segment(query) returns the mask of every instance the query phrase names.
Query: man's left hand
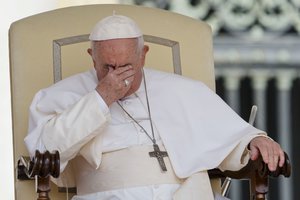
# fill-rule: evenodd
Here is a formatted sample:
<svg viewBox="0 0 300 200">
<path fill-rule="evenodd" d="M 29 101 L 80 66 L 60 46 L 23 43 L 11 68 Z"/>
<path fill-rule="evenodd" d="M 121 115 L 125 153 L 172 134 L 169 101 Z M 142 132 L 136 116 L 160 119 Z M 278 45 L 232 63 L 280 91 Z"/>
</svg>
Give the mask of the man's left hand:
<svg viewBox="0 0 300 200">
<path fill-rule="evenodd" d="M 250 145 L 249 143 L 250 148 L 251 160 L 255 160 L 261 155 L 264 162 L 267 164 L 270 171 L 275 171 L 279 164 L 279 167 L 282 167 L 285 161 L 285 158 L 284 153 L 282 149 L 278 143 L 266 137 L 260 136 L 258 136 L 251 140 Z"/>
</svg>

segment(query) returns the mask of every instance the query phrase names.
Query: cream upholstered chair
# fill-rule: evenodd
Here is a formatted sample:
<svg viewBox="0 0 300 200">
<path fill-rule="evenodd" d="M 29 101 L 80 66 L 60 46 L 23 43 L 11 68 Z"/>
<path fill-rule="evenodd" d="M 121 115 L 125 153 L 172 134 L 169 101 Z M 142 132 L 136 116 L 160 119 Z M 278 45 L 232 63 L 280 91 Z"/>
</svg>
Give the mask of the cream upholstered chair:
<svg viewBox="0 0 300 200">
<path fill-rule="evenodd" d="M 84 71 L 92 67 L 92 63 L 90 58 L 86 51 L 89 46 L 88 35 L 95 23 L 102 18 L 113 14 L 114 13 L 128 16 L 136 20 L 145 35 L 145 40 L 150 44 L 150 50 L 146 61 L 146 65 L 167 71 L 179 73 L 206 82 L 213 90 L 215 86 L 213 60 L 212 35 L 210 27 L 205 23 L 177 14 L 157 9 L 136 6 L 122 5 L 104 5 L 102 4 L 64 8 L 43 13 L 26 18 L 15 22 L 11 25 L 9 34 L 12 93 L 12 104 L 14 147 L 14 159 L 16 164 L 21 155 L 28 155 L 23 140 L 27 133 L 28 113 L 28 108 L 35 93 L 39 90 L 48 86 L 61 79 L 76 73 Z M 34 189 L 34 185 L 33 181 L 21 181 L 16 179 L 16 197 L 18 200 L 23 199 L 34 199 L 36 195 Z M 65 198 L 65 194 L 56 194 L 56 188 L 52 185 L 51 199 L 61 199 Z"/>
<path fill-rule="evenodd" d="M 135 20 L 141 28 L 145 35 L 145 39 L 150 46 L 150 50 L 146 62 L 146 66 L 153 67 L 161 70 L 178 73 L 205 82 L 213 91 L 215 87 L 212 39 L 212 35 L 210 27 L 205 23 L 194 19 L 170 12 L 157 9 L 137 6 L 125 5 L 95 5 L 72 7 L 55 10 L 35 15 L 15 22 L 11 25 L 9 34 L 12 95 L 13 132 L 14 142 L 14 158 L 17 169 L 17 163 L 20 157 L 28 155 L 23 140 L 27 133 L 28 115 L 28 109 L 34 95 L 37 91 L 73 74 L 84 71 L 92 67 L 92 63 L 90 58 L 86 51 L 89 46 L 88 35 L 95 23 L 102 18 L 113 13 L 129 16 Z M 25 181 L 19 180 L 16 176 L 15 185 L 16 199 L 35 199 L 36 195 L 33 181 Z M 57 188 L 52 184 L 51 199 L 66 199 L 66 193 L 57 193 Z"/>
</svg>

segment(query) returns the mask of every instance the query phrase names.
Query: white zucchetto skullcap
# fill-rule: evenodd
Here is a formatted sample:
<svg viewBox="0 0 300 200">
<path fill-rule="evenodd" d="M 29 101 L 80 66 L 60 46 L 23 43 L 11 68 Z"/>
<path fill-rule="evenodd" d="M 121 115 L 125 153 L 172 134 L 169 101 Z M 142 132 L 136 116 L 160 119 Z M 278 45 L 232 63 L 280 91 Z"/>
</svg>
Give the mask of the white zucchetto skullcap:
<svg viewBox="0 0 300 200">
<path fill-rule="evenodd" d="M 89 39 L 92 41 L 100 41 L 113 39 L 130 38 L 136 38 L 142 36 L 142 32 L 141 31 L 135 22 L 131 19 L 125 16 L 119 15 L 113 15 L 105 18 L 98 22 L 94 27 L 91 33 L 90 34 Z"/>
</svg>

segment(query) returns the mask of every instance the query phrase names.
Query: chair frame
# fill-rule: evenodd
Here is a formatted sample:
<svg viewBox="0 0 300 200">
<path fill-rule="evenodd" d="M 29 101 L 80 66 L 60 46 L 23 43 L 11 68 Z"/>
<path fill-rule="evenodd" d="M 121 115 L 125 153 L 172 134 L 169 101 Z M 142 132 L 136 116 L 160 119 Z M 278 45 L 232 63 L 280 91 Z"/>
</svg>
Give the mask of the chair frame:
<svg viewBox="0 0 300 200">
<path fill-rule="evenodd" d="M 67 20 L 71 20 L 76 12 L 80 18 L 84 10 L 89 18 L 91 12 L 104 12 L 100 15 L 106 15 L 114 10 L 121 14 L 128 14 L 143 13 L 147 12 L 151 13 L 158 12 L 165 18 L 174 17 L 181 20 L 181 15 L 161 10 L 129 5 L 114 5 L 97 5 L 81 6 L 56 10 L 40 14 L 35 17 L 26 18 L 16 22 L 11 25 L 10 34 L 10 47 L 13 47 L 19 51 L 14 52 L 10 49 L 11 74 L 12 88 L 12 99 L 22 99 L 21 103 L 12 102 L 13 127 L 15 135 L 22 135 L 26 126 L 24 123 L 25 116 L 19 116 L 19 112 L 26 113 L 31 99 L 28 97 L 28 91 L 22 91 L 18 90 L 19 87 L 32 86 L 33 88 L 29 93 L 33 94 L 42 87 L 46 87 L 62 79 L 62 70 L 61 47 L 71 44 L 87 41 L 87 33 L 81 30 L 77 30 L 75 26 L 68 29 L 69 33 L 52 33 L 55 38 L 44 41 L 50 29 L 44 30 L 36 30 L 37 25 L 50 23 L 48 18 L 46 19 L 45 15 L 50 13 L 51 17 L 63 15 Z M 175 73 L 191 76 L 191 78 L 200 79 L 205 83 L 213 90 L 215 89 L 213 62 L 212 36 L 210 27 L 205 23 L 190 18 L 186 21 L 189 25 L 197 22 L 202 28 L 193 29 L 193 34 L 198 34 L 198 38 L 205 37 L 205 40 L 189 41 L 184 41 L 188 44 L 178 44 L 176 36 L 173 33 L 171 39 L 167 39 L 167 34 L 165 30 L 150 30 L 145 27 L 145 39 L 147 42 L 154 43 L 170 47 L 173 55 L 172 59 Z M 57 152 L 51 153 L 47 152 L 43 153 L 36 152 L 36 155 L 31 160 L 24 155 L 19 158 L 20 152 L 24 152 L 25 147 L 14 136 L 14 154 L 17 161 L 17 180 L 36 179 L 37 185 L 36 191 L 39 193 L 38 199 L 43 200 L 49 199 L 50 183 L 50 177 L 57 177 L 59 174 L 59 156 Z M 250 161 L 248 165 L 237 173 L 242 174 L 237 176 L 235 172 L 228 171 L 222 172 L 216 169 L 209 171 L 209 175 L 213 178 L 223 178 L 229 176 L 233 178 L 243 178 L 251 179 L 251 199 L 264 199 L 267 192 L 268 182 L 268 177 L 275 174 L 268 171 L 265 165 L 259 160 L 254 162 Z M 17 71 L 31 64 L 35 66 L 34 73 L 38 74 L 45 79 L 38 84 L 26 82 L 26 76 L 32 75 Z M 39 48 L 33 49 L 28 45 L 31 40 L 37 40 L 33 42 L 43 43 L 43 48 L 47 49 L 47 53 L 51 55 L 50 49 L 52 49 L 53 58 L 45 57 L 37 58 L 36 55 L 40 50 Z M 193 51 L 185 59 L 177 57 L 180 52 L 185 52 L 189 47 L 195 45 L 203 45 L 207 47 L 202 53 Z M 287 156 L 285 166 L 277 170 L 275 176 L 283 175 L 287 177 L 291 174 L 291 167 Z M 34 52 L 30 56 L 30 63 L 24 61 L 29 58 L 20 54 L 19 49 L 24 49 Z M 194 73 L 190 70 L 202 67 L 206 66 L 205 76 L 201 73 Z M 168 22 L 162 20 L 166 29 L 173 28 L 175 31 L 183 29 L 177 26 L 169 26 Z M 39 33 L 39 37 L 33 39 L 23 33 L 30 33 L 35 31 Z M 48 67 L 43 69 L 40 67 L 44 62 L 53 63 L 53 68 Z M 53 69 L 53 80 L 49 77 L 43 77 Z M 147 23 L 154 25 L 156 21 L 149 17 Z M 187 38 L 191 36 L 191 32 L 185 31 L 183 36 Z M 196 61 L 190 62 L 190 57 L 196 58 Z M 84 23 L 85 29 L 89 30 L 90 27 Z M 159 37 L 153 36 L 152 32 L 156 34 L 159 33 Z M 30 28 L 23 29 L 26 23 Z M 187 67 L 182 70 L 181 65 Z M 135 20 L 141 20 L 141 18 L 135 18 Z M 262 179 L 256 178 L 259 175 Z M 39 16 L 39 20 L 34 20 Z M 59 28 L 64 28 L 61 24 Z M 57 21 L 51 21 L 52 24 Z M 17 84 L 13 83 L 18 80 Z"/>
<path fill-rule="evenodd" d="M 274 172 L 269 171 L 267 164 L 264 163 L 261 157 L 254 161 L 250 160 L 245 167 L 238 171 L 222 171 L 218 169 L 213 169 L 208 171 L 210 178 L 225 178 L 229 177 L 235 179 L 244 179 L 250 181 L 250 200 L 266 200 L 268 192 L 269 177 L 277 178 L 281 175 L 285 177 L 290 177 L 291 173 L 291 166 L 289 158 L 285 152 L 285 163 L 282 167 L 278 167 Z M 18 180 L 30 180 L 35 177 L 36 184 L 37 186 L 36 191 L 38 194 L 37 200 L 50 200 L 49 193 L 51 191 L 50 184 L 50 176 L 55 178 L 59 177 L 60 162 L 59 158 L 59 154 L 57 151 L 51 154 L 47 151 L 43 153 L 36 151 L 35 157 L 31 160 L 28 159 L 28 157 L 20 157 L 18 164 Z M 222 190 L 222 194 L 226 197 L 226 192 L 224 193 L 223 191 L 228 189 L 229 185 L 225 184 Z"/>
</svg>

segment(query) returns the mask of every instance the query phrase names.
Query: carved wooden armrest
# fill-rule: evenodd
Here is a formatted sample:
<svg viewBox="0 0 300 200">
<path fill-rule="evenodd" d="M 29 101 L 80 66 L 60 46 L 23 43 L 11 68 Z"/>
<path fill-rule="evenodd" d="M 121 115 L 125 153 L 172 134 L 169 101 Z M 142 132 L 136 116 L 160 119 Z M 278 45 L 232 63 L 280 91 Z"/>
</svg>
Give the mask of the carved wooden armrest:
<svg viewBox="0 0 300 200">
<path fill-rule="evenodd" d="M 222 171 L 218 169 L 213 169 L 208 171 L 210 178 L 224 178 L 229 177 L 235 179 L 246 179 L 250 180 L 250 200 L 265 200 L 268 192 L 268 181 L 270 176 L 275 178 L 281 175 L 285 177 L 290 177 L 291 173 L 291 164 L 288 156 L 285 152 L 285 164 L 281 167 L 277 167 L 277 169 L 273 172 L 270 171 L 266 163 L 264 163 L 261 157 L 254 161 L 250 160 L 245 167 L 238 171 Z"/>
<path fill-rule="evenodd" d="M 50 191 L 50 176 L 55 177 L 53 178 L 58 178 L 60 173 L 60 159 L 58 151 L 51 153 L 48 151 L 41 153 L 37 150 L 34 157 L 30 160 L 30 158 L 28 157 L 23 156 L 18 160 L 17 173 L 17 179 L 20 180 L 28 180 L 35 179 L 37 183 L 36 186 L 36 191 L 38 194 L 38 200 L 48 200 L 50 199 L 48 194 Z"/>
</svg>

